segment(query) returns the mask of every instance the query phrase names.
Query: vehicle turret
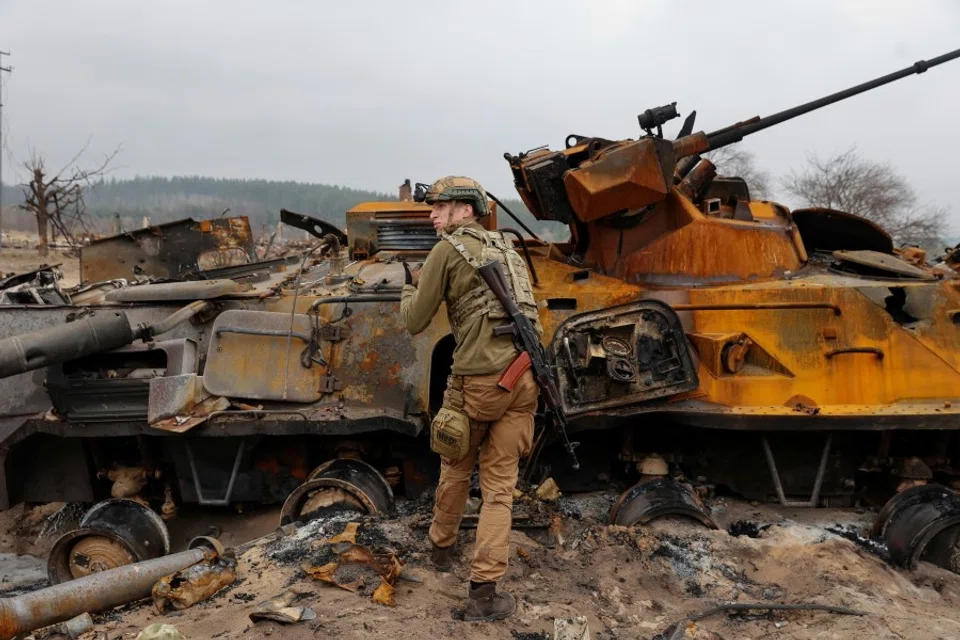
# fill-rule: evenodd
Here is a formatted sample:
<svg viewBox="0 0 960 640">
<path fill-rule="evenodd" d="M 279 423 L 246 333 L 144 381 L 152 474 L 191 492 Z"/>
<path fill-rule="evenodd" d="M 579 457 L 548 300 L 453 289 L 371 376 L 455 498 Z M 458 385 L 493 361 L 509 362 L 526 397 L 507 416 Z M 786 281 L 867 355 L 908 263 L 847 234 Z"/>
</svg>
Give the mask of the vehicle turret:
<svg viewBox="0 0 960 640">
<path fill-rule="evenodd" d="M 641 210 L 664 200 L 673 186 L 683 180 L 696 165 L 695 161 L 683 162 L 687 157 L 697 161 L 700 154 L 741 141 L 747 136 L 826 106 L 960 57 L 959 49 L 870 81 L 795 107 L 762 118 L 758 116 L 709 133 L 691 133 L 696 112 L 692 112 L 685 122 L 676 140 L 662 138 L 662 125 L 679 116 L 675 103 L 647 110 L 637 118 L 646 135 L 636 140 L 615 141 L 572 134 L 566 138 L 564 151 L 552 151 L 544 147 L 516 155 L 504 154 L 512 170 L 516 188 L 529 210 L 540 220 L 553 220 L 568 224 L 587 223 L 624 213 Z M 709 172 L 711 165 L 704 165 L 702 172 Z"/>
</svg>

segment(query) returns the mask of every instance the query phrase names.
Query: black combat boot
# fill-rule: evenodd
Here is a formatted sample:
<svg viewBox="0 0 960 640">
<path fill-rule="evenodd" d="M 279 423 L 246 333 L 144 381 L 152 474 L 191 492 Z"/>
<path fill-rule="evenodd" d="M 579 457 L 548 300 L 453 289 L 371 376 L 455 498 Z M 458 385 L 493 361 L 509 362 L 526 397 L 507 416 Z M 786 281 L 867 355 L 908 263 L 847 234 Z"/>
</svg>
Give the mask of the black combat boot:
<svg viewBox="0 0 960 640">
<path fill-rule="evenodd" d="M 442 572 L 450 572 L 457 557 L 456 550 L 456 543 L 447 547 L 438 547 L 431 542 L 431 562 L 436 570 Z"/>
<path fill-rule="evenodd" d="M 516 602 L 513 596 L 508 593 L 496 593 L 496 582 L 478 583 L 471 581 L 469 592 L 469 599 L 465 609 L 464 616 L 464 621 L 491 621 L 500 620 L 508 617 L 516 611 Z"/>
</svg>

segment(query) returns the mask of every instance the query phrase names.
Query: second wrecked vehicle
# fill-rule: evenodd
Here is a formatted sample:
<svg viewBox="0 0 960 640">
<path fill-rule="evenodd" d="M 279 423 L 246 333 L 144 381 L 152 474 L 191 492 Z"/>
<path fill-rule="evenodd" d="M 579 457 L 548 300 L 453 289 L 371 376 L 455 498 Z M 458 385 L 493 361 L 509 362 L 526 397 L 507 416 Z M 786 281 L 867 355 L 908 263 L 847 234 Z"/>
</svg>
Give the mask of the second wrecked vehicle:
<svg viewBox="0 0 960 640">
<path fill-rule="evenodd" d="M 536 480 L 547 466 L 564 490 L 600 488 L 612 477 L 638 483 L 623 493 L 610 518 L 618 524 L 642 523 L 665 513 L 680 513 L 712 525 L 693 484 L 790 505 L 844 505 L 859 500 L 882 504 L 901 484 L 953 479 L 960 410 L 960 289 L 953 269 L 904 258 L 885 231 L 856 216 L 822 209 L 788 210 L 777 203 L 753 200 L 742 179 L 718 176 L 714 165 L 698 155 L 800 114 L 957 57 L 955 52 L 802 107 L 707 134 L 693 132 L 690 118 L 675 141 L 662 138 L 662 125 L 677 114 L 672 105 L 639 116 L 647 135 L 623 142 L 571 135 L 562 151 L 542 149 L 507 157 L 518 191 L 535 217 L 569 225 L 571 240 L 554 244 L 516 235 L 529 264 L 547 347 L 582 463 L 581 472 L 567 470 L 562 450 L 546 449 L 528 475 Z M 1 508 L 17 502 L 71 501 L 93 503 L 107 499 L 58 550 L 59 580 L 167 550 L 157 512 L 172 518 L 179 504 L 283 503 L 283 524 L 342 506 L 370 513 L 389 513 L 396 493 L 415 497 L 433 482 L 435 463 L 424 436 L 432 413 L 439 407 L 454 344 L 444 315 L 412 338 L 398 317 L 404 262 L 421 261 L 437 240 L 424 204 L 403 200 L 362 204 L 348 212 L 345 233 L 319 220 L 284 211 L 282 221 L 313 233 L 315 245 L 300 256 L 257 263 L 245 218 L 180 222 L 102 241 L 83 250 L 81 271 L 100 280 L 43 305 L 19 302 L 1 307 L 0 369 Z"/>
</svg>

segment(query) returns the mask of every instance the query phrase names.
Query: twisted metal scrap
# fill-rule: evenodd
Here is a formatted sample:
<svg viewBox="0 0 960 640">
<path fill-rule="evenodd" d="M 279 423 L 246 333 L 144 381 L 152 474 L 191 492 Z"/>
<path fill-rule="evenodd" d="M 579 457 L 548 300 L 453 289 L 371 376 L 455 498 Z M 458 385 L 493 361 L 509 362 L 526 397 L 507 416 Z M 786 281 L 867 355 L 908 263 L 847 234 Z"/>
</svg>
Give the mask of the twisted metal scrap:
<svg viewBox="0 0 960 640">
<path fill-rule="evenodd" d="M 813 610 L 845 615 L 853 615 L 860 616 L 867 615 L 865 612 L 842 607 L 812 603 L 786 604 L 754 603 L 721 603 L 702 612 L 685 618 L 667 628 L 663 633 L 657 635 L 654 640 L 666 640 L 665 632 L 673 626 L 674 630 L 668 640 L 680 640 L 684 637 L 687 623 L 698 621 L 718 613 L 730 611 L 765 610 Z"/>
</svg>

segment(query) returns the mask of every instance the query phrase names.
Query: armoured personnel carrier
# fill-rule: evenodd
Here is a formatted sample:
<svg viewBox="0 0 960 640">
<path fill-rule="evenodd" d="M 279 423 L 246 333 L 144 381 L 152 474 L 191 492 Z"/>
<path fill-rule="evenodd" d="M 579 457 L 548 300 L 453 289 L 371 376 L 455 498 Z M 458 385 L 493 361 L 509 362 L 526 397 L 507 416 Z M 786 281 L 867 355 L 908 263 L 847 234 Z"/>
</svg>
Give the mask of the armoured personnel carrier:
<svg viewBox="0 0 960 640">
<path fill-rule="evenodd" d="M 708 133 L 694 133 L 690 117 L 675 140 L 664 139 L 661 126 L 677 115 L 674 104 L 646 111 L 638 118 L 646 136 L 621 142 L 571 134 L 562 150 L 506 155 L 519 195 L 535 217 L 569 225 L 569 242 L 545 242 L 516 233 L 532 274 L 549 356 L 582 463 L 578 473 L 567 468 L 562 449 L 546 446 L 528 464 L 524 476 L 536 482 L 550 473 L 564 490 L 596 488 L 614 479 L 629 485 L 609 516 L 618 524 L 643 523 L 668 512 L 713 524 L 700 498 L 712 489 L 790 505 L 881 503 L 904 485 L 952 481 L 960 421 L 960 280 L 946 261 L 935 266 L 894 246 L 886 231 L 859 217 L 825 209 L 790 210 L 774 202 L 753 200 L 743 179 L 723 176 L 700 154 L 815 109 L 960 56 L 957 51 L 794 109 Z M 72 501 L 97 504 L 51 553 L 51 579 L 63 580 L 170 549 L 158 513 L 173 518 L 178 505 L 283 502 L 282 523 L 302 520 L 334 507 L 389 514 L 396 492 L 415 497 L 432 482 L 437 465 L 425 433 L 442 396 L 454 343 L 443 313 L 417 337 L 406 333 L 398 313 L 404 263 L 421 261 L 437 240 L 425 204 L 405 200 L 362 204 L 348 212 L 346 232 L 317 219 L 283 210 L 280 219 L 313 235 L 313 247 L 295 257 L 257 262 L 246 218 L 182 221 L 109 238 L 82 249 L 83 286 L 65 291 L 43 273 L 15 280 L 16 292 L 0 309 L 0 420 L 0 508 L 18 502 Z M 484 224 L 497 226 L 498 208 Z"/>
</svg>

